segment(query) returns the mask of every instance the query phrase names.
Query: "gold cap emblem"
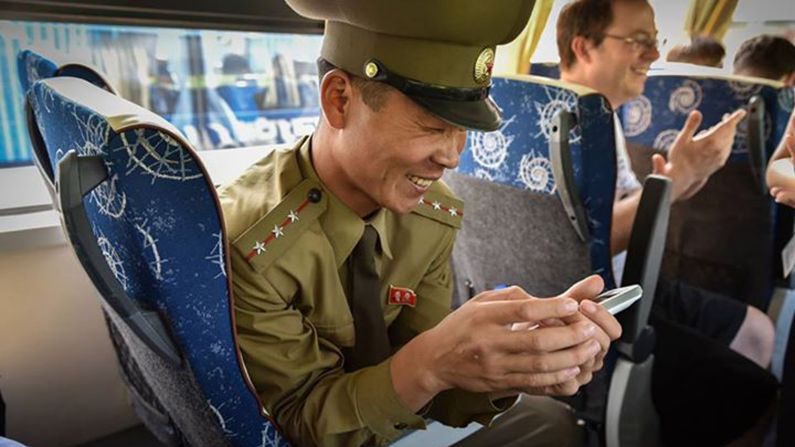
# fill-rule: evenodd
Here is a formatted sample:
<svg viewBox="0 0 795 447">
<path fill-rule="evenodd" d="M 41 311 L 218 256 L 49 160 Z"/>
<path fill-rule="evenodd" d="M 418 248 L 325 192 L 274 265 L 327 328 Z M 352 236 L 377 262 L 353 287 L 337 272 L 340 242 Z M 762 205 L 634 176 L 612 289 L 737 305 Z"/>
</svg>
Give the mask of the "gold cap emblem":
<svg viewBox="0 0 795 447">
<path fill-rule="evenodd" d="M 365 66 L 365 73 L 367 77 L 371 79 L 375 77 L 378 73 L 379 69 L 376 63 L 372 62 L 368 62 Z"/>
<path fill-rule="evenodd" d="M 483 85 L 487 85 L 491 77 L 495 54 L 494 50 L 491 48 L 484 48 L 479 55 L 476 61 L 474 69 L 474 78 L 477 83 Z"/>
</svg>

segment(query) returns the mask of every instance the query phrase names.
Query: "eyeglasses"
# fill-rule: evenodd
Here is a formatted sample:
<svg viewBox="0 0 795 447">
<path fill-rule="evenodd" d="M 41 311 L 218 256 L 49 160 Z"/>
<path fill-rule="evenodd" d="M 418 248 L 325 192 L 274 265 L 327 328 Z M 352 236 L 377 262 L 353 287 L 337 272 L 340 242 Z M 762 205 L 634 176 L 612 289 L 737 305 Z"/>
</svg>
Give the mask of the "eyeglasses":
<svg viewBox="0 0 795 447">
<path fill-rule="evenodd" d="M 667 43 L 667 39 L 663 39 L 661 40 L 644 35 L 632 36 L 619 36 L 605 33 L 603 37 L 608 37 L 620 40 L 631 46 L 634 51 L 644 50 L 645 51 L 658 50 Z"/>
</svg>

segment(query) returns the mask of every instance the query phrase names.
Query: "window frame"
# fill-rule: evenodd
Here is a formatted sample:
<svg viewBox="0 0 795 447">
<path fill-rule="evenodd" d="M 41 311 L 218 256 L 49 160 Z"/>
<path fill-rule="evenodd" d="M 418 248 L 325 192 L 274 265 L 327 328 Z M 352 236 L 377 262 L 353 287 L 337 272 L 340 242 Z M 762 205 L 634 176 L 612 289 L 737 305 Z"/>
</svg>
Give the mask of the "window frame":
<svg viewBox="0 0 795 447">
<path fill-rule="evenodd" d="M 58 0 L 0 0 L 0 8 L 3 12 L 3 20 L 58 22 L 157 27 L 300 34 L 323 34 L 323 22 L 305 19 L 293 12 L 283 0 L 233 0 L 221 3 L 199 0 L 139 0 L 132 8 L 127 0 L 103 0 L 101 4 Z M 0 167 L 0 232 L 0 252 L 64 244 L 65 240 L 46 185 L 35 165 L 12 166 Z M 268 145 L 219 150 L 197 151 L 216 186 L 230 181 L 251 164 L 268 153 L 276 146 Z"/>
</svg>

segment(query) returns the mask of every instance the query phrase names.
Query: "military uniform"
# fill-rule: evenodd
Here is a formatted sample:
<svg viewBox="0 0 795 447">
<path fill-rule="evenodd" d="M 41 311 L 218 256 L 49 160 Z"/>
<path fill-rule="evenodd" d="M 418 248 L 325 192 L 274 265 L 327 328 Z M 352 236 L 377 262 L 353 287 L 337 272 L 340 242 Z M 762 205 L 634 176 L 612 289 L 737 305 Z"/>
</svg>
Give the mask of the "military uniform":
<svg viewBox="0 0 795 447">
<path fill-rule="evenodd" d="M 405 407 L 394 390 L 388 358 L 381 360 L 419 334 L 436 326 L 450 311 L 452 281 L 449 263 L 456 232 L 463 216 L 463 206 L 439 180 L 432 184 L 411 213 L 400 215 L 381 208 L 364 220 L 339 200 L 319 179 L 312 162 L 311 138 L 304 138 L 291 150 L 273 152 L 220 192 L 231 249 L 236 326 L 246 368 L 265 407 L 296 445 L 351 446 L 385 444 L 410 429 L 425 427 L 425 416 L 456 427 L 475 421 L 487 424 L 515 399 L 494 402 L 486 395 L 454 389 L 439 393 L 417 414 Z M 533 0 L 504 0 L 497 9 L 481 0 L 401 0 L 287 0 L 291 7 L 306 17 L 327 20 L 321 59 L 356 76 L 388 84 L 443 120 L 467 129 L 496 130 L 501 124 L 500 111 L 488 96 L 496 44 L 509 42 L 523 29 L 532 10 Z M 513 426 L 513 431 L 497 430 L 495 425 L 479 433 L 478 440 L 465 446 L 517 443 L 526 444 L 528 438 L 549 432 L 545 445 L 559 445 L 570 431 L 566 424 L 547 425 L 548 416 L 563 408 L 549 399 L 539 402 L 526 397 L 500 417 L 502 427 Z M 557 418 L 573 424 L 570 412 Z M 371 354 L 360 356 L 373 346 L 381 346 Z"/>
<path fill-rule="evenodd" d="M 455 235 L 463 214 L 463 206 L 440 181 L 435 183 L 412 214 L 398 215 L 383 208 L 365 222 L 325 189 L 311 165 L 310 138 L 304 138 L 291 150 L 273 152 L 220 192 L 228 235 L 232 243 L 232 265 L 238 338 L 248 372 L 265 406 L 291 439 L 309 440 L 317 445 L 362 445 L 372 437 L 383 443 L 407 428 L 424 428 L 424 419 L 403 407 L 392 387 L 388 361 L 348 374 L 343 370 L 343 348 L 354 346 L 354 327 L 346 296 L 346 260 L 368 222 L 378 231 L 379 250 L 376 258 L 382 285 L 380 297 L 393 348 L 397 348 L 421 332 L 431 328 L 449 313 L 452 282 L 449 261 Z M 484 395 L 455 390 L 440 394 L 426 409 L 428 416 L 450 425 L 464 425 L 474 419 L 486 424 L 504 406 L 496 406 Z"/>
</svg>

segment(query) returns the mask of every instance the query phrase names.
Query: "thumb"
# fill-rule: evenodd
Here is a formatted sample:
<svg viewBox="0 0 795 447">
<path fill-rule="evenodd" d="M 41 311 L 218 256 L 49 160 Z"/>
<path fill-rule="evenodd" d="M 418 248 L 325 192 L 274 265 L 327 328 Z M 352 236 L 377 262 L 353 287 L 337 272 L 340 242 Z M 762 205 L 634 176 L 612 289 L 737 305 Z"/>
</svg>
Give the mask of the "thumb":
<svg viewBox="0 0 795 447">
<path fill-rule="evenodd" d="M 666 159 L 660 154 L 654 154 L 652 157 L 652 168 L 653 174 L 664 174 L 666 163 Z"/>
<path fill-rule="evenodd" d="M 565 292 L 560 297 L 568 297 L 577 301 L 581 301 L 587 299 L 592 299 L 604 289 L 604 282 L 600 275 L 592 275 L 574 284 Z"/>
</svg>

